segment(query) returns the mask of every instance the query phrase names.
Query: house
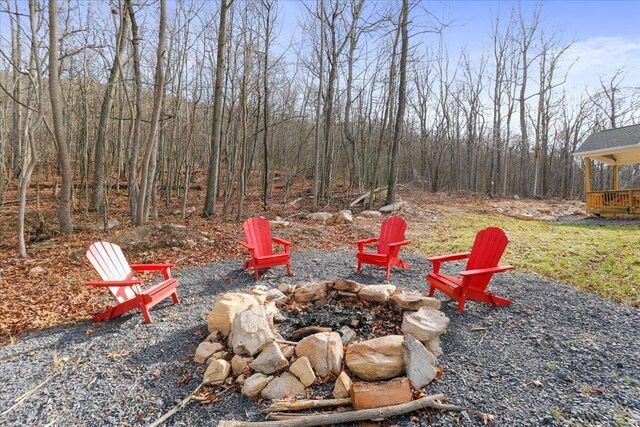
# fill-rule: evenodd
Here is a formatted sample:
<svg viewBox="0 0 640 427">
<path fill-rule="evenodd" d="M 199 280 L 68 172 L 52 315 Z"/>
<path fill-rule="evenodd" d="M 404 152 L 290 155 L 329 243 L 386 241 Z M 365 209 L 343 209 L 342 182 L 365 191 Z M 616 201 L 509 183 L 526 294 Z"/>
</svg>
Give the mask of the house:
<svg viewBox="0 0 640 427">
<path fill-rule="evenodd" d="M 574 153 L 574 156 L 580 156 L 584 158 L 585 164 L 585 187 L 587 212 L 596 215 L 606 217 L 635 217 L 640 218 L 640 189 L 619 189 L 619 165 L 640 163 L 640 124 L 638 124 L 592 133 Z M 613 166 L 613 188 L 592 191 L 591 186 L 591 160 Z"/>
</svg>

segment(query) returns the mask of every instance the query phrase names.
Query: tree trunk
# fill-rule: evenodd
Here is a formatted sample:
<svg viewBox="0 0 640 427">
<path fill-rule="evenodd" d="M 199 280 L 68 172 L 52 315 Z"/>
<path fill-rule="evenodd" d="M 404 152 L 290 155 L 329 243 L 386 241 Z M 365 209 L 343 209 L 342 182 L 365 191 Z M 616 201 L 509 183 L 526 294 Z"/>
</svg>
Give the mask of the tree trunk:
<svg viewBox="0 0 640 427">
<path fill-rule="evenodd" d="M 408 0 L 403 0 L 401 15 L 401 30 L 402 38 L 400 64 L 400 77 L 398 95 L 398 105 L 391 154 L 391 161 L 386 202 L 386 204 L 391 204 L 396 202 L 398 164 L 398 153 L 400 141 L 403 133 L 404 116 L 406 107 L 406 91 L 407 59 L 409 46 L 408 23 Z"/>
<path fill-rule="evenodd" d="M 136 225 L 140 226 L 146 223 L 148 216 L 148 207 L 151 200 L 155 175 L 155 165 L 157 153 L 158 141 L 158 128 L 160 115 L 162 107 L 164 91 L 164 61 L 166 30 L 166 0 L 160 0 L 160 7 L 159 38 L 156 56 L 156 65 L 154 87 L 154 97 L 152 114 L 149 134 L 144 156 L 143 161 L 137 205 Z"/>
<path fill-rule="evenodd" d="M 211 141 L 211 147 L 208 170 L 207 189 L 203 216 L 208 217 L 214 216 L 216 211 L 215 205 L 217 194 L 218 184 L 219 162 L 221 139 L 222 87 L 222 81 L 225 68 L 224 63 L 225 59 L 224 56 L 226 33 L 226 15 L 228 10 L 232 3 L 227 0 L 221 0 L 220 15 L 217 46 L 217 56 L 212 118 Z"/>
<path fill-rule="evenodd" d="M 58 154 L 58 163 L 62 179 L 59 197 L 58 216 L 61 233 L 68 234 L 73 232 L 73 228 L 71 216 L 72 210 L 72 189 L 73 185 L 71 164 L 69 150 L 64 123 L 64 103 L 60 81 L 59 60 L 58 9 L 57 0 L 49 0 L 49 88 L 54 137 Z"/>
<path fill-rule="evenodd" d="M 94 170 L 92 188 L 91 208 L 99 211 L 104 208 L 104 196 L 106 191 L 105 182 L 105 137 L 112 105 L 113 95 L 117 85 L 120 73 L 120 59 L 123 53 L 126 39 L 125 38 L 128 31 L 128 23 L 127 14 L 120 10 L 120 26 L 117 35 L 116 49 L 113 63 L 110 72 L 102 103 L 96 138 L 94 157 Z"/>
</svg>

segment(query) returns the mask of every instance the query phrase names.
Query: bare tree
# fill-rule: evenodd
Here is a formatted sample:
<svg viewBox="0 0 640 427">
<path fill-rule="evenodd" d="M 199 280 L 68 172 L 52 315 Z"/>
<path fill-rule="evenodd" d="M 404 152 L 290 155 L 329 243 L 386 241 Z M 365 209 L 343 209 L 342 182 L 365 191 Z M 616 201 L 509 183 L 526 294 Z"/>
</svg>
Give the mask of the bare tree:
<svg viewBox="0 0 640 427">
<path fill-rule="evenodd" d="M 97 131 L 94 155 L 95 157 L 92 190 L 91 207 L 96 210 L 102 210 L 104 207 L 104 199 L 106 191 L 105 184 L 105 137 L 107 129 L 108 121 L 110 117 L 113 97 L 118 80 L 120 78 L 121 60 L 126 44 L 126 36 L 129 30 L 129 20 L 128 15 L 120 3 L 117 12 L 120 19 L 118 28 L 116 32 L 116 48 L 102 103 Z"/>
<path fill-rule="evenodd" d="M 529 143 L 527 125 L 527 115 L 526 111 L 527 107 L 526 102 L 528 98 L 526 92 L 527 85 L 529 77 L 529 68 L 535 58 L 531 56 L 531 48 L 536 36 L 540 22 L 541 3 L 539 3 L 534 10 L 531 22 L 527 23 L 522 11 L 521 4 L 519 10 L 519 27 L 520 31 L 518 35 L 520 46 L 521 72 L 521 78 L 519 98 L 519 110 L 521 141 L 520 154 L 521 158 L 520 163 L 520 181 L 521 189 L 525 195 L 528 194 L 525 180 L 527 167 L 526 162 L 529 156 Z"/>
<path fill-rule="evenodd" d="M 389 179 L 388 177 L 386 203 L 389 204 L 396 202 L 396 191 L 398 167 L 398 152 L 401 138 L 403 133 L 404 117 L 406 106 L 407 68 L 407 59 L 409 47 L 408 21 L 409 7 L 408 0 L 403 0 L 399 25 L 401 28 L 401 41 L 398 99 L 398 104 L 391 151 Z"/>
<path fill-rule="evenodd" d="M 140 188 L 138 196 L 137 206 L 136 225 L 140 226 L 147 222 L 148 214 L 148 209 L 152 194 L 155 175 L 155 159 L 157 155 L 158 139 L 158 128 L 162 103 L 164 95 L 164 63 L 166 28 L 166 0 L 160 0 L 160 13 L 158 43 L 156 55 L 156 61 L 153 108 L 148 138 L 144 154 L 140 182 Z"/>
<path fill-rule="evenodd" d="M 215 215 L 216 209 L 215 205 L 218 185 L 219 159 L 220 152 L 222 101 L 222 84 L 225 67 L 225 59 L 224 55 L 226 35 L 226 19 L 228 10 L 232 5 L 234 0 L 222 0 L 220 6 L 220 17 L 218 31 L 217 54 L 214 89 L 213 100 L 213 106 L 211 128 L 211 148 L 209 160 L 207 184 L 207 190 L 203 215 L 209 217 Z"/>
<path fill-rule="evenodd" d="M 58 163 L 62 179 L 58 203 L 58 219 L 62 233 L 73 233 L 73 226 L 71 217 L 72 209 L 72 191 L 73 187 L 71 163 L 64 119 L 64 103 L 60 79 L 59 52 L 58 17 L 58 5 L 57 0 L 49 0 L 49 88 L 54 140 L 56 144 L 58 155 Z"/>
</svg>

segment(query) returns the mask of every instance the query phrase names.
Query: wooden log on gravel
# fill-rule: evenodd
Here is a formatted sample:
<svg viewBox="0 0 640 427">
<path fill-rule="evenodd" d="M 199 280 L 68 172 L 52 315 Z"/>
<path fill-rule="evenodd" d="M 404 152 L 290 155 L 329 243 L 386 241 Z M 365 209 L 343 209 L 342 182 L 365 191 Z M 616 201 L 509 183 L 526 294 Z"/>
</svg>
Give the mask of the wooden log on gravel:
<svg viewBox="0 0 640 427">
<path fill-rule="evenodd" d="M 351 405 L 351 398 L 342 398 L 340 399 L 331 399 L 309 400 L 299 400 L 295 401 L 289 400 L 276 400 L 267 408 L 261 411 L 262 414 L 274 412 L 297 411 L 312 409 L 341 406 Z"/>
<path fill-rule="evenodd" d="M 426 408 L 433 408 L 460 411 L 468 410 L 466 408 L 450 405 L 444 405 L 435 401 L 445 399 L 445 394 L 436 394 L 406 403 L 387 407 L 343 412 L 334 412 L 323 414 L 315 414 L 307 416 L 302 416 L 296 419 L 272 421 L 254 422 L 230 420 L 222 420 L 218 422 L 217 427 L 310 427 L 327 425 L 332 424 L 345 423 L 400 416 L 414 411 Z"/>
</svg>

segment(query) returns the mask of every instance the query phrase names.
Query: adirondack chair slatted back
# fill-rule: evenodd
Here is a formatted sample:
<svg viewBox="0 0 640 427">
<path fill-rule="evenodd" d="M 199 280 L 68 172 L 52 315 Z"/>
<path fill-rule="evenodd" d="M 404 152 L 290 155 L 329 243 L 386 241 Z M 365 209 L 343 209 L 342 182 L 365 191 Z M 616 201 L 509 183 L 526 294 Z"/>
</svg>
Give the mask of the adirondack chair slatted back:
<svg viewBox="0 0 640 427">
<path fill-rule="evenodd" d="M 255 248 L 254 254 L 257 257 L 273 255 L 272 238 L 269 222 L 265 219 L 260 217 L 253 217 L 243 222 L 243 227 L 247 241 L 247 243 Z"/>
<path fill-rule="evenodd" d="M 504 231 L 497 227 L 487 227 L 479 232 L 476 236 L 466 268 L 466 270 L 482 269 L 487 268 L 496 267 L 500 260 L 508 243 L 508 238 Z M 485 290 L 491 278 L 491 275 L 481 275 L 473 278 L 469 286 L 476 289 Z"/>
<path fill-rule="evenodd" d="M 133 273 L 121 249 L 118 245 L 103 241 L 99 241 L 91 245 L 88 249 L 86 255 L 87 259 L 98 273 L 103 281 L 112 281 L 129 280 L 133 278 Z M 109 287 L 109 289 L 114 296 L 120 303 L 126 301 L 135 297 L 136 293 L 141 293 L 140 287 L 136 285 L 132 287 Z"/>
<path fill-rule="evenodd" d="M 407 224 L 400 216 L 395 216 L 387 219 L 382 223 L 380 235 L 377 249 L 377 253 L 382 254 L 389 254 L 389 244 L 404 240 L 405 230 L 406 232 Z"/>
</svg>

